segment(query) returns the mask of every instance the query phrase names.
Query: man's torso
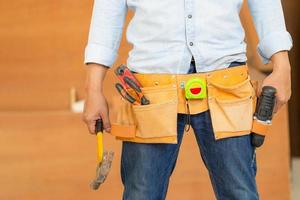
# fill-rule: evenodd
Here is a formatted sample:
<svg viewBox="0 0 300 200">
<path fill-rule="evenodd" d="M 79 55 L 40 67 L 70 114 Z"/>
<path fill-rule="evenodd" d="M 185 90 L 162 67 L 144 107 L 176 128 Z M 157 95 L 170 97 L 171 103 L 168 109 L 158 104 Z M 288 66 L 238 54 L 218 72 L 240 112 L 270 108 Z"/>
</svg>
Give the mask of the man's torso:
<svg viewBox="0 0 300 200">
<path fill-rule="evenodd" d="M 188 72 L 192 55 L 195 60 L 197 72 L 202 72 L 225 68 L 229 66 L 232 61 L 246 61 L 246 45 L 244 41 L 244 31 L 239 18 L 239 13 L 243 0 L 228 0 L 230 1 L 216 0 L 205 1 L 187 0 L 174 1 L 170 0 L 154 0 L 150 1 L 144 0 L 127 0 L 127 4 L 128 8 L 134 11 L 134 15 L 129 24 L 127 30 L 126 35 L 128 42 L 132 44 L 133 48 L 129 53 L 127 64 L 133 71 L 144 73 L 170 73 L 183 74 Z"/>
</svg>

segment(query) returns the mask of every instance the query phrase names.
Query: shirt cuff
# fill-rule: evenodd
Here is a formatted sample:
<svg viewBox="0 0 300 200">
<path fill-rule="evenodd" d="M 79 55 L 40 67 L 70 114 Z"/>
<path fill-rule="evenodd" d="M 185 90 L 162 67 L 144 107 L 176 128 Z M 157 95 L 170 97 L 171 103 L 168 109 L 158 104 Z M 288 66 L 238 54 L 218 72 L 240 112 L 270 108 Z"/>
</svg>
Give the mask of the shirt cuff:
<svg viewBox="0 0 300 200">
<path fill-rule="evenodd" d="M 260 57 L 263 63 L 264 64 L 268 64 L 272 55 L 280 51 L 287 50 L 289 51 L 292 48 L 293 44 L 292 38 L 288 31 L 279 31 L 278 32 L 274 32 L 264 37 L 259 43 L 257 47 L 257 50 Z"/>
<path fill-rule="evenodd" d="M 96 44 L 88 44 L 85 49 L 85 53 L 84 64 L 93 63 L 101 64 L 106 66 L 111 67 L 114 63 L 118 54 L 117 55 L 117 51 L 114 50 L 104 46 Z"/>
</svg>

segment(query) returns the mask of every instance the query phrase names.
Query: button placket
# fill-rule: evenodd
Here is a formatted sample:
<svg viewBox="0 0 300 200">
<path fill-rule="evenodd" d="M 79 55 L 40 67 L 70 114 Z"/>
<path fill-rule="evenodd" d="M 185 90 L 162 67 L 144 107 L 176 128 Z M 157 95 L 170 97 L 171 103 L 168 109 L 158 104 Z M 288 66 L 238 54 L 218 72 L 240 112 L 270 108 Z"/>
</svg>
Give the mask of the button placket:
<svg viewBox="0 0 300 200">
<path fill-rule="evenodd" d="M 187 17 L 185 21 L 187 22 L 185 23 L 186 29 L 186 40 L 190 49 L 193 54 L 195 53 L 193 49 L 194 45 L 194 33 L 194 21 L 192 17 L 193 9 L 193 4 L 194 4 L 193 0 L 185 0 L 185 12 Z"/>
</svg>

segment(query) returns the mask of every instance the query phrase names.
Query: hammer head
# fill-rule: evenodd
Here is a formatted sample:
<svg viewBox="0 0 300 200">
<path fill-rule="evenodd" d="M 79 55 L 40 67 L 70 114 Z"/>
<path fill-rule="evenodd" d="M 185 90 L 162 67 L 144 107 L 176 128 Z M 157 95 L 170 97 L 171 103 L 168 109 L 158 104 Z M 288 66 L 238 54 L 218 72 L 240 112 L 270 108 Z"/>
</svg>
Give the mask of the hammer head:
<svg viewBox="0 0 300 200">
<path fill-rule="evenodd" d="M 104 150 L 103 156 L 103 160 L 97 166 L 96 171 L 96 175 L 95 179 L 91 182 L 90 186 L 93 190 L 97 190 L 100 186 L 105 180 L 110 170 L 112 162 L 114 156 L 114 152 L 110 151 L 109 152 L 105 151 Z"/>
</svg>

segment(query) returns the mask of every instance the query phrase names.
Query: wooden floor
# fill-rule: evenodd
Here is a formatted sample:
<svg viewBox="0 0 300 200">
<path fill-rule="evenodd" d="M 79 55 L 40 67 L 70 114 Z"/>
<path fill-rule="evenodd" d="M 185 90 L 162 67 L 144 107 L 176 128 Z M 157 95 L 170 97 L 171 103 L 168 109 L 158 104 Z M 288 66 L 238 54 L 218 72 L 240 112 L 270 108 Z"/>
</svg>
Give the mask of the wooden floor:
<svg viewBox="0 0 300 200">
<path fill-rule="evenodd" d="M 31 112 L 0 112 L 0 156 L 1 160 L 0 169 L 0 184 L 1 188 L 0 199 L 20 199 L 24 200 L 41 199 L 45 200 L 49 199 L 90 199 L 101 199 L 110 200 L 121 199 L 122 187 L 119 170 L 120 160 L 120 151 L 121 143 L 116 141 L 109 135 L 105 137 L 106 147 L 114 150 L 116 154 L 111 173 L 103 187 L 96 192 L 89 189 L 89 182 L 94 176 L 96 161 L 96 142 L 95 137 L 88 134 L 79 114 L 74 114 L 67 111 L 39 111 Z M 288 141 L 281 139 L 286 137 L 284 129 L 288 128 L 279 123 L 285 118 L 286 113 L 281 113 L 274 121 L 272 136 L 268 137 L 263 148 L 258 151 L 258 186 L 262 199 L 271 200 L 290 200 L 289 187 L 289 174 Z M 200 157 L 193 133 L 185 135 L 176 168 L 172 177 L 167 200 L 191 200 L 202 199 L 207 200 L 214 199 L 208 176 Z"/>
</svg>

